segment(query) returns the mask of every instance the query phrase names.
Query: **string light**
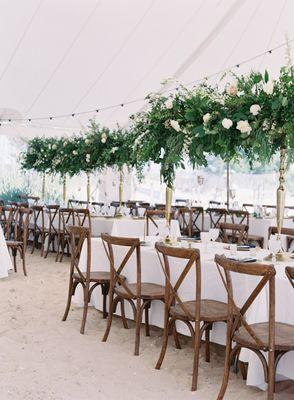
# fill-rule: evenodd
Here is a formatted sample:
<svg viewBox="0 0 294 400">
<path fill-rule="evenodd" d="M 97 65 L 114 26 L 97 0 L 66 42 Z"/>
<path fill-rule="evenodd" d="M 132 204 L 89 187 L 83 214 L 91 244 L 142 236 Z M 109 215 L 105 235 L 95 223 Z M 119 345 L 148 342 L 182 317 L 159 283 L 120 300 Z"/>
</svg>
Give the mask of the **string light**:
<svg viewBox="0 0 294 400">
<path fill-rule="evenodd" d="M 45 120 L 50 120 L 70 117 L 74 117 L 78 115 L 90 114 L 94 112 L 98 113 L 99 112 L 121 107 L 135 103 L 141 102 L 147 100 L 144 98 L 140 98 L 122 103 L 116 104 L 86 111 L 78 112 L 70 114 L 57 115 L 48 117 L 36 117 L 27 119 L 23 118 L 7 119 L 0 119 L 3 122 L 8 121 L 9 123 L 13 121 L 27 121 L 32 122 L 30 121 Z M 240 68 L 240 66 L 254 60 L 267 54 L 271 54 L 275 51 L 294 41 L 294 37 L 293 39 L 287 41 L 271 49 L 243 61 L 228 68 L 223 69 L 203 78 L 192 81 L 183 85 L 188 86 L 193 85 L 193 89 L 197 86 L 194 84 L 201 82 L 201 81 L 210 79 L 234 68 Z M 172 88 L 161 92 L 164 93 L 171 92 L 175 90 L 177 91 L 179 90 L 179 86 Z"/>
</svg>

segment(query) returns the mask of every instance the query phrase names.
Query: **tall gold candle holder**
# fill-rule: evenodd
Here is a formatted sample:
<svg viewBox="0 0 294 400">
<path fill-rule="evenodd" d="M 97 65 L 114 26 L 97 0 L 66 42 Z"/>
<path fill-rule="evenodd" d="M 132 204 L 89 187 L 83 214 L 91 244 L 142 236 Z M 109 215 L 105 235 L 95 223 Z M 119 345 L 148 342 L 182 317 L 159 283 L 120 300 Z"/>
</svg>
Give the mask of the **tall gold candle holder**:
<svg viewBox="0 0 294 400">
<path fill-rule="evenodd" d="M 66 182 L 66 175 L 64 175 L 63 178 L 63 202 L 66 203 L 66 189 L 67 191 Z"/>
<path fill-rule="evenodd" d="M 166 222 L 169 232 L 169 233 L 165 239 L 165 243 L 171 243 L 170 234 L 170 227 L 171 217 L 172 199 L 173 188 L 167 186 L 166 189 L 166 195 L 165 214 Z"/>
<path fill-rule="evenodd" d="M 118 210 L 115 216 L 116 218 L 120 218 L 123 217 L 122 211 L 123 193 L 123 173 L 122 169 L 120 169 L 119 182 L 119 205 Z"/>
<path fill-rule="evenodd" d="M 45 200 L 45 189 L 46 179 L 46 175 L 44 171 L 42 178 L 42 192 L 41 196 L 43 201 Z"/>
<path fill-rule="evenodd" d="M 87 201 L 89 205 L 90 201 L 90 193 L 91 195 L 90 186 L 90 174 L 91 173 L 87 172 Z"/>
</svg>

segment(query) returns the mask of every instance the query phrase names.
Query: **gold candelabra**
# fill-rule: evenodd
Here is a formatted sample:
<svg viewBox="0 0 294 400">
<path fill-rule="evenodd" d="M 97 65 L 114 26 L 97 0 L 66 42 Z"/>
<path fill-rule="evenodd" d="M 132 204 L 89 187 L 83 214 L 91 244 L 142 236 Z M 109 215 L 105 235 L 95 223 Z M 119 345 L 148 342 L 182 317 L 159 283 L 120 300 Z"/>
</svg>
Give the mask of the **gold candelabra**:
<svg viewBox="0 0 294 400">
<path fill-rule="evenodd" d="M 118 210 L 115 217 L 120 218 L 123 216 L 122 211 L 123 193 L 123 173 L 122 169 L 120 169 L 119 182 L 119 205 Z"/>
<path fill-rule="evenodd" d="M 44 171 L 42 178 L 42 195 L 41 195 L 43 202 L 45 199 L 45 189 L 46 179 L 46 175 Z"/>
<path fill-rule="evenodd" d="M 63 178 L 63 201 L 65 204 L 66 200 L 66 189 L 67 191 L 66 182 L 66 175 L 64 175 Z"/>
<path fill-rule="evenodd" d="M 90 174 L 91 173 L 87 172 L 87 202 L 90 203 L 90 192 L 91 194 L 90 189 Z"/>
<path fill-rule="evenodd" d="M 167 186 L 166 189 L 166 198 L 165 211 L 165 215 L 167 226 L 170 232 L 171 211 L 172 205 L 172 196 L 173 190 L 171 187 Z M 166 244 L 167 243 L 170 243 L 171 241 L 169 233 L 168 235 L 165 239 Z"/>
</svg>

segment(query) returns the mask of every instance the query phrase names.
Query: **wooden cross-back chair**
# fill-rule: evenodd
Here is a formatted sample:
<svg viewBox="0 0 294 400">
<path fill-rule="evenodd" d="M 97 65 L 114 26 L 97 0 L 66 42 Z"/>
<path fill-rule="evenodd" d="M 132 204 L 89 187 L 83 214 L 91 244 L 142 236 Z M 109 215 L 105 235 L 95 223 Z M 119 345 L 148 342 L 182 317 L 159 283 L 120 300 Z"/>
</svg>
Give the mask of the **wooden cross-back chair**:
<svg viewBox="0 0 294 400">
<path fill-rule="evenodd" d="M 67 249 L 67 254 L 69 257 L 69 234 L 65 227 L 68 225 L 73 225 L 71 226 L 80 225 L 76 223 L 77 221 L 77 217 L 75 211 L 75 209 L 71 208 L 60 208 L 59 211 L 58 227 L 57 244 L 57 252 L 55 261 L 58 262 L 58 258 L 60 262 L 62 262 L 66 247 Z"/>
<path fill-rule="evenodd" d="M 37 204 L 40 199 L 40 197 L 36 196 L 28 195 L 20 194 L 22 195 L 18 195 L 18 197 L 21 203 L 22 202 L 29 202 L 29 200 L 32 200 L 33 204 L 31 205 L 37 205 Z"/>
<path fill-rule="evenodd" d="M 281 234 L 286 236 L 286 241 L 287 249 L 283 249 L 287 252 L 291 245 L 294 240 L 294 230 L 293 228 L 289 228 L 283 227 L 281 230 Z M 270 239 L 271 235 L 274 235 L 278 233 L 278 228 L 275 226 L 270 226 L 268 230 L 268 239 Z"/>
<path fill-rule="evenodd" d="M 23 271 L 25 276 L 27 276 L 26 268 L 25 255 L 27 246 L 28 238 L 28 231 L 30 216 L 32 212 L 29 208 L 18 208 L 15 219 L 15 223 L 13 227 L 12 239 L 7 240 L 6 242 L 8 249 L 10 249 L 13 257 L 14 271 L 17 272 L 17 268 L 16 259 L 17 253 L 19 253 L 22 260 Z"/>
<path fill-rule="evenodd" d="M 70 309 L 72 296 L 75 294 L 76 287 L 81 284 L 83 291 L 83 315 L 81 324 L 80 333 L 84 335 L 85 326 L 87 317 L 88 305 L 90 302 L 92 293 L 97 286 L 101 286 L 101 290 L 103 298 L 103 318 L 107 318 L 106 304 L 110 281 L 110 275 L 109 271 L 91 271 L 92 267 L 91 262 L 91 236 L 89 228 L 78 226 L 67 226 L 66 229 L 69 236 L 69 242 L 71 257 L 69 284 L 67 304 L 62 321 L 66 320 Z M 84 250 L 86 253 L 86 270 L 82 271 L 79 265 L 82 250 L 84 245 L 86 246 Z"/>
<path fill-rule="evenodd" d="M 286 267 L 285 270 L 286 275 L 288 278 L 293 288 L 294 288 L 294 267 Z"/>
<path fill-rule="evenodd" d="M 140 337 L 140 332 L 142 319 L 142 315 L 145 309 L 145 326 L 146 336 L 150 336 L 149 319 L 149 310 L 151 306 L 151 302 L 157 300 L 164 301 L 164 287 L 157 284 L 146 282 L 142 282 L 141 277 L 141 261 L 140 242 L 138 238 L 124 238 L 111 236 L 107 234 L 102 234 L 101 236 L 105 251 L 110 263 L 110 279 L 109 302 L 109 311 L 106 329 L 102 340 L 106 342 L 110 331 L 114 312 L 115 312 L 118 302 L 120 302 L 122 319 L 124 327 L 128 328 L 124 310 L 124 301 L 127 301 L 131 305 L 136 326 L 135 339 L 135 346 L 134 355 L 139 355 Z M 122 275 L 124 269 L 133 254 L 135 254 L 136 263 L 133 268 L 136 269 L 136 282 L 132 283 L 127 283 Z M 115 245 L 125 249 L 125 256 L 121 262 L 117 263 L 114 251 Z"/>
<path fill-rule="evenodd" d="M 221 223 L 219 225 L 219 236 L 222 242 L 227 243 L 247 244 L 248 229 L 248 225 L 243 224 Z"/>
<path fill-rule="evenodd" d="M 229 214 L 231 218 L 231 222 L 234 224 L 244 224 L 249 226 L 249 221 L 250 215 L 248 211 L 246 210 L 229 210 Z M 251 243 L 257 243 L 262 249 L 264 242 L 264 237 L 259 235 L 254 235 L 249 233 L 249 227 L 248 229 L 245 233 L 246 237 L 246 242 Z"/>
<path fill-rule="evenodd" d="M 205 358 L 208 363 L 210 360 L 210 331 L 214 322 L 226 322 L 228 313 L 227 304 L 219 301 L 205 299 L 201 299 L 201 276 L 200 253 L 198 249 L 187 249 L 170 247 L 158 242 L 155 245 L 165 277 L 165 303 L 164 332 L 161 352 L 158 361 L 156 365 L 156 369 L 160 369 L 166 352 L 168 341 L 169 332 L 173 332 L 176 345 L 177 348 L 181 348 L 175 326 L 177 320 L 181 321 L 186 324 L 191 334 L 194 352 L 194 356 L 191 391 L 197 390 L 198 371 L 199 359 L 199 352 L 202 336 L 205 332 Z M 183 301 L 179 293 L 182 285 L 185 279 L 191 280 L 190 271 L 196 275 L 192 278 L 195 283 L 195 294 L 194 298 L 188 301 Z M 185 260 L 186 264 L 183 267 L 171 265 L 170 260 L 175 258 Z M 173 269 L 181 267 L 181 272 L 176 274 L 177 278 L 173 280 Z"/>
<path fill-rule="evenodd" d="M 191 208 L 185 207 L 178 207 L 177 212 L 178 210 L 177 218 L 179 222 L 180 230 L 182 235 L 186 235 L 187 236 L 192 237 L 192 212 Z"/>
<path fill-rule="evenodd" d="M 227 220 L 228 213 L 227 209 L 223 208 L 216 208 L 210 207 L 206 209 L 207 214 L 209 215 L 210 221 L 210 228 L 219 228 L 219 224 L 221 223 L 225 223 Z"/>
<path fill-rule="evenodd" d="M 44 250 L 44 258 L 47 258 L 50 249 L 50 245 L 52 246 L 52 250 L 54 253 L 55 249 L 55 240 L 56 240 L 58 236 L 59 214 L 59 210 L 60 206 L 56 204 L 57 205 L 46 205 L 45 210 L 44 218 L 45 218 L 45 214 L 47 219 L 44 230 L 45 235 L 44 240 L 46 244 L 46 250 Z"/>
<path fill-rule="evenodd" d="M 4 236 L 6 240 L 10 239 L 11 237 L 13 227 L 13 223 L 15 220 L 15 215 L 17 208 L 16 208 L 12 206 L 0 206 L 0 221 Z"/>
<path fill-rule="evenodd" d="M 221 388 L 217 400 L 223 399 L 227 388 L 231 363 L 234 358 L 238 359 L 241 349 L 246 348 L 254 352 L 259 358 L 263 367 L 265 380 L 268 384 L 268 390 L 267 399 L 273 400 L 274 396 L 275 380 L 275 375 L 277 366 L 281 358 L 289 351 L 294 350 L 294 325 L 275 322 L 275 276 L 276 272 L 274 266 L 257 263 L 243 263 L 227 259 L 224 255 L 215 255 L 215 261 L 227 293 L 228 305 L 228 315 L 225 364 L 223 380 Z M 239 309 L 236 303 L 234 295 L 234 285 L 231 273 L 234 273 L 255 276 L 258 282 L 255 288 L 250 294 L 244 303 Z M 269 317 L 268 322 L 249 324 L 246 320 L 246 314 L 261 292 L 268 287 L 269 291 L 269 306 L 268 313 Z M 268 353 L 268 362 L 263 353 L 263 352 Z M 243 378 L 246 379 L 246 371 L 243 370 Z M 234 341 L 235 347 L 231 348 Z"/>
<path fill-rule="evenodd" d="M 148 237 L 150 230 L 150 223 L 152 223 L 158 230 L 158 225 L 156 221 L 156 219 L 164 219 L 165 217 L 165 209 L 159 209 L 154 210 L 146 210 L 145 214 L 146 220 L 146 233 Z M 172 211 L 170 216 L 170 220 L 174 218 L 174 211 Z M 160 234 L 158 233 L 157 233 L 156 236 Z"/>
<path fill-rule="evenodd" d="M 129 215 L 133 216 L 137 216 L 138 214 L 138 210 L 137 203 L 136 201 L 132 201 L 130 200 L 126 202 L 125 205 L 129 210 Z"/>
<path fill-rule="evenodd" d="M 45 230 L 44 211 L 44 207 L 42 206 L 34 205 L 31 207 L 32 211 L 32 221 L 29 226 L 29 236 L 31 233 L 32 237 L 32 245 L 31 254 L 33 254 L 36 247 L 38 248 L 39 242 L 40 239 L 41 241 L 41 255 L 42 257 L 44 252 L 45 238 Z"/>
<path fill-rule="evenodd" d="M 75 217 L 76 225 L 83 227 L 86 227 L 90 229 L 90 235 L 91 233 L 91 215 L 89 209 L 87 209 L 75 208 L 74 211 Z"/>
<path fill-rule="evenodd" d="M 250 212 L 248 213 L 253 213 L 254 209 L 254 205 L 250 203 L 243 203 L 242 207 L 244 210 L 245 211 Z"/>
<path fill-rule="evenodd" d="M 104 203 L 102 202 L 92 202 L 91 204 L 95 211 L 95 212 L 100 213 L 102 208 L 104 205 Z"/>
</svg>

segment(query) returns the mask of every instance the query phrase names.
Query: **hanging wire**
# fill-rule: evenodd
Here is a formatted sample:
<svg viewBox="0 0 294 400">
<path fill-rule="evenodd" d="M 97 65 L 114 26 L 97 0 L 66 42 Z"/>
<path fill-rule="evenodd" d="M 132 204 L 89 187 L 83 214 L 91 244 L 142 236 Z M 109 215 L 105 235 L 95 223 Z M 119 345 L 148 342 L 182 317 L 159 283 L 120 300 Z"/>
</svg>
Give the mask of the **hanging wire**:
<svg viewBox="0 0 294 400">
<path fill-rule="evenodd" d="M 122 103 L 121 102 L 116 104 L 103 107 L 96 108 L 91 110 L 73 113 L 51 116 L 28 118 L 10 118 L 0 119 L 1 122 L 26 121 L 49 120 L 64 118 L 69 117 L 75 117 L 80 115 L 91 114 L 98 112 L 109 110 L 115 108 L 146 101 L 146 98 L 139 98 L 133 100 Z M 216 76 L 224 73 L 229 71 L 234 68 L 240 67 L 240 66 L 253 61 L 267 54 L 271 54 L 275 51 L 293 42 L 294 42 L 294 38 L 291 39 L 266 51 L 244 60 L 225 69 L 216 72 L 212 74 L 183 84 L 185 86 L 189 86 L 194 85 L 205 80 L 208 80 Z M 162 94 L 175 91 L 179 89 L 179 85 L 161 92 Z"/>
</svg>

